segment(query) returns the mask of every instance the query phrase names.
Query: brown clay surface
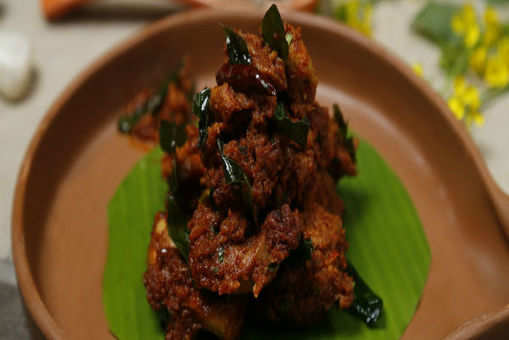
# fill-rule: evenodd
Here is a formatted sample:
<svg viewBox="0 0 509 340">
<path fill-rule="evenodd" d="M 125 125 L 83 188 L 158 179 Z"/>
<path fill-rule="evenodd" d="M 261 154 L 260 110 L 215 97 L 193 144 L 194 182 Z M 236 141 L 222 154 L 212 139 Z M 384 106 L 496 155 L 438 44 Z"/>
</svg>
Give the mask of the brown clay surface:
<svg viewBox="0 0 509 340">
<path fill-rule="evenodd" d="M 116 112 L 140 89 L 158 83 L 183 55 L 189 55 L 199 87 L 212 83 L 215 71 L 222 59 L 223 32 L 218 22 L 255 31 L 262 14 L 212 11 L 194 11 L 160 21 L 100 60 L 75 80 L 54 105 L 40 126 L 29 148 L 18 178 L 13 217 L 13 249 L 19 284 L 29 311 L 44 334 L 51 339 L 111 339 L 103 311 L 101 282 L 106 257 L 107 235 L 106 205 L 120 182 L 142 153 L 115 132 Z M 509 199 L 495 186 L 478 152 L 462 127 L 447 112 L 446 105 L 407 68 L 380 48 L 344 27 L 320 18 L 296 14 L 284 14 L 285 18 L 303 27 L 304 36 L 320 79 L 318 98 L 323 105 L 339 102 L 355 130 L 374 145 L 401 178 L 415 203 L 431 247 L 432 259 L 430 275 L 418 310 L 403 339 L 435 339 L 444 337 L 464 322 L 481 314 L 498 310 L 509 302 L 509 245 L 503 229 L 509 230 Z M 507 324 L 499 333 L 509 332 Z"/>
</svg>

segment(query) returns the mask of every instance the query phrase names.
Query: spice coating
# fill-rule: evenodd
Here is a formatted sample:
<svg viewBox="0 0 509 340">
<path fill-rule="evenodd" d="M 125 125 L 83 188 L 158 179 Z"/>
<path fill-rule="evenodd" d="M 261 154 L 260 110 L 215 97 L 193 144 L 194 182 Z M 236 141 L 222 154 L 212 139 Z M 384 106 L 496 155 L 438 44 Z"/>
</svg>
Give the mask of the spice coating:
<svg viewBox="0 0 509 340">
<path fill-rule="evenodd" d="M 308 325 L 320 320 L 333 305 L 347 309 L 353 301 L 353 279 L 347 273 L 346 251 L 348 247 L 341 219 L 343 203 L 335 191 L 335 183 L 343 176 L 356 174 L 355 160 L 340 124 L 332 118 L 328 110 L 316 102 L 317 79 L 310 56 L 303 42 L 300 28 L 285 23 L 284 35 L 288 45 L 288 55 L 283 58 L 258 34 L 229 30 L 227 44 L 245 42 L 234 55 L 243 63 L 236 63 L 229 54 L 235 46 L 225 46 L 225 61 L 216 74 L 217 85 L 204 94 L 207 99 L 195 106 L 201 109 L 200 126 L 187 125 L 185 144 L 163 158 L 163 175 L 169 178 L 176 172 L 180 187 L 186 188 L 181 206 L 190 216 L 187 224 L 189 252 L 186 262 L 175 248 L 162 254 L 158 249 L 161 235 L 155 226 L 149 251 L 149 264 L 145 277 L 148 299 L 154 309 L 167 308 L 172 315 L 167 332 L 167 339 L 191 338 L 204 328 L 225 339 L 236 338 L 241 327 L 218 317 L 216 305 L 221 305 L 223 317 L 230 317 L 224 311 L 236 311 L 236 317 L 242 321 L 245 308 L 253 308 L 266 320 L 291 324 Z M 220 331 L 209 320 L 224 320 Z"/>
</svg>

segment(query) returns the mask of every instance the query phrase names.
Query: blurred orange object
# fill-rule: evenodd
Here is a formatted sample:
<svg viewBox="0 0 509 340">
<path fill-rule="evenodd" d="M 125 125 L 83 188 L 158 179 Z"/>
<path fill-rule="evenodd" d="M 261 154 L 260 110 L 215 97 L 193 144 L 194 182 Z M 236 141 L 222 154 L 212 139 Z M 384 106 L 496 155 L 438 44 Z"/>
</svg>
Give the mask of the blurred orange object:
<svg viewBox="0 0 509 340">
<path fill-rule="evenodd" d="M 284 8 L 305 11 L 312 11 L 316 7 L 318 0 L 282 0 L 278 1 L 256 0 L 179 0 L 180 2 L 189 4 L 196 7 L 211 7 L 228 9 L 247 8 L 257 8 L 255 7 L 268 8 L 273 3 L 277 4 L 279 8 Z"/>
<path fill-rule="evenodd" d="M 85 3 L 92 1 L 90 0 L 40 0 L 43 11 L 47 19 L 52 20 L 57 19 L 63 16 L 73 9 L 79 7 Z"/>
<path fill-rule="evenodd" d="M 256 0 L 177 0 L 178 2 L 196 7 L 209 7 L 229 9 L 236 9 L 240 8 L 245 9 L 252 9 L 257 7 L 262 8 L 267 8 L 270 4 L 275 3 L 281 8 L 305 11 L 311 11 L 317 6 L 317 0 L 282 0 L 278 1 Z M 72 10 L 80 6 L 94 0 L 40 0 L 41 5 L 45 16 L 48 20 L 54 20 L 62 17 Z"/>
</svg>

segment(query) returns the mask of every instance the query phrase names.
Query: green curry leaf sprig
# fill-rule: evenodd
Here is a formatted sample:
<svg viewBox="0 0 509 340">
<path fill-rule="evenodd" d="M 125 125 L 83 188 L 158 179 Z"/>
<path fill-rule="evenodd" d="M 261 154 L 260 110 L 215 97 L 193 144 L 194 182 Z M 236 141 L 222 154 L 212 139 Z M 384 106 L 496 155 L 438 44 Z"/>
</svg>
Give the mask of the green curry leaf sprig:
<svg viewBox="0 0 509 340">
<path fill-rule="evenodd" d="M 274 115 L 273 123 L 277 132 L 287 137 L 292 140 L 298 144 L 302 147 L 305 147 L 307 142 L 307 137 L 310 125 L 308 120 L 306 118 L 296 121 L 291 120 L 287 113 L 284 103 L 278 102 L 275 110 Z"/>
<path fill-rule="evenodd" d="M 369 327 L 375 327 L 383 312 L 383 300 L 377 295 L 371 289 L 360 276 L 354 267 L 349 262 L 347 271 L 353 278 L 355 283 L 354 290 L 354 300 L 351 306 L 348 310 L 350 313 L 364 321 L 365 324 Z"/>
<path fill-rule="evenodd" d="M 167 212 L 168 232 L 171 238 L 184 259 L 187 261 L 189 250 L 189 232 L 187 228 L 187 223 L 189 216 L 182 210 L 181 193 L 181 189 L 179 185 L 178 164 L 176 161 L 176 148 L 183 145 L 186 140 L 186 135 L 184 126 L 177 125 L 173 122 L 162 120 L 159 131 L 160 145 L 163 151 L 164 151 L 172 156 L 172 171 L 168 179 L 169 190 L 167 200 Z"/>
<path fill-rule="evenodd" d="M 183 67 L 183 63 L 180 63 L 176 68 L 161 85 L 157 91 L 137 106 L 133 112 L 120 118 L 117 125 L 119 132 L 129 134 L 134 127 L 143 116 L 147 114 L 157 115 L 165 102 L 170 84 L 178 82 L 180 73 Z"/>
<path fill-rule="evenodd" d="M 243 38 L 230 28 L 225 26 L 224 29 L 226 36 L 226 43 L 227 51 L 229 58 L 231 64 L 240 64 L 247 65 L 251 64 L 251 56 L 248 49 L 247 45 Z"/>
<path fill-rule="evenodd" d="M 344 143 L 351 158 L 355 163 L 356 159 L 356 151 L 354 141 L 354 137 L 350 136 L 347 122 L 345 120 L 339 105 L 333 104 L 333 110 L 334 118 L 339 127 L 341 142 Z"/>
<path fill-rule="evenodd" d="M 285 34 L 285 30 L 283 21 L 276 5 L 274 3 L 265 14 L 262 23 L 262 33 L 264 40 L 273 50 L 277 51 L 279 56 L 285 61 L 288 59 L 289 49 L 289 45 L 294 37 L 290 34 Z"/>
<path fill-rule="evenodd" d="M 219 137 L 217 140 L 217 146 L 221 160 L 222 161 L 226 184 L 234 185 L 239 187 L 241 192 L 243 202 L 248 212 L 252 217 L 256 225 L 257 223 L 257 212 L 253 200 L 252 196 L 251 185 L 247 176 L 240 165 L 234 160 L 224 154 L 223 149 L 223 142 Z"/>
<path fill-rule="evenodd" d="M 210 123 L 210 119 L 209 106 L 211 92 L 210 88 L 205 88 L 194 95 L 192 109 L 194 114 L 199 118 L 198 126 L 199 132 L 199 146 L 201 147 L 206 140 L 208 135 L 208 128 Z"/>
</svg>

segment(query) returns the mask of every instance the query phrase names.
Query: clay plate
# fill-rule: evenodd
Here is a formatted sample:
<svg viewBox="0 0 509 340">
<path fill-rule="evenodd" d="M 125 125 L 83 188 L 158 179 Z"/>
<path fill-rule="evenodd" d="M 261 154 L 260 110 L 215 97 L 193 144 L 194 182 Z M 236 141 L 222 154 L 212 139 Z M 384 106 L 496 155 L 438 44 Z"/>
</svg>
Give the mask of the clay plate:
<svg viewBox="0 0 509 340">
<path fill-rule="evenodd" d="M 183 55 L 188 55 L 199 87 L 213 84 L 214 74 L 223 57 L 224 36 L 219 23 L 255 31 L 263 14 L 256 12 L 224 12 L 213 10 L 200 10 L 180 14 L 160 21 L 113 50 L 81 74 L 56 101 L 40 125 L 29 147 L 18 178 L 13 213 L 13 251 L 19 285 L 29 312 L 46 337 L 53 339 L 111 339 L 103 311 L 101 286 L 107 247 L 107 224 L 106 207 L 118 184 L 142 154 L 116 132 L 117 111 L 140 89 L 158 84 Z M 371 41 L 340 25 L 316 16 L 285 12 L 286 19 L 301 26 L 320 81 L 317 98 L 324 105 L 339 102 L 355 130 L 375 146 L 401 178 L 415 203 L 431 247 L 432 260 L 430 273 L 421 302 L 413 320 L 404 334 L 404 339 L 436 339 L 444 337 L 466 321 L 484 313 L 495 312 L 509 302 L 509 246 L 503 230 L 509 231 L 509 199 L 496 187 L 475 147 L 463 127 L 451 117 L 444 102 L 405 65 Z M 493 322 L 501 327 L 498 332 L 509 332 L 507 312 Z M 493 323 L 481 323 L 481 329 L 494 328 Z"/>
</svg>

